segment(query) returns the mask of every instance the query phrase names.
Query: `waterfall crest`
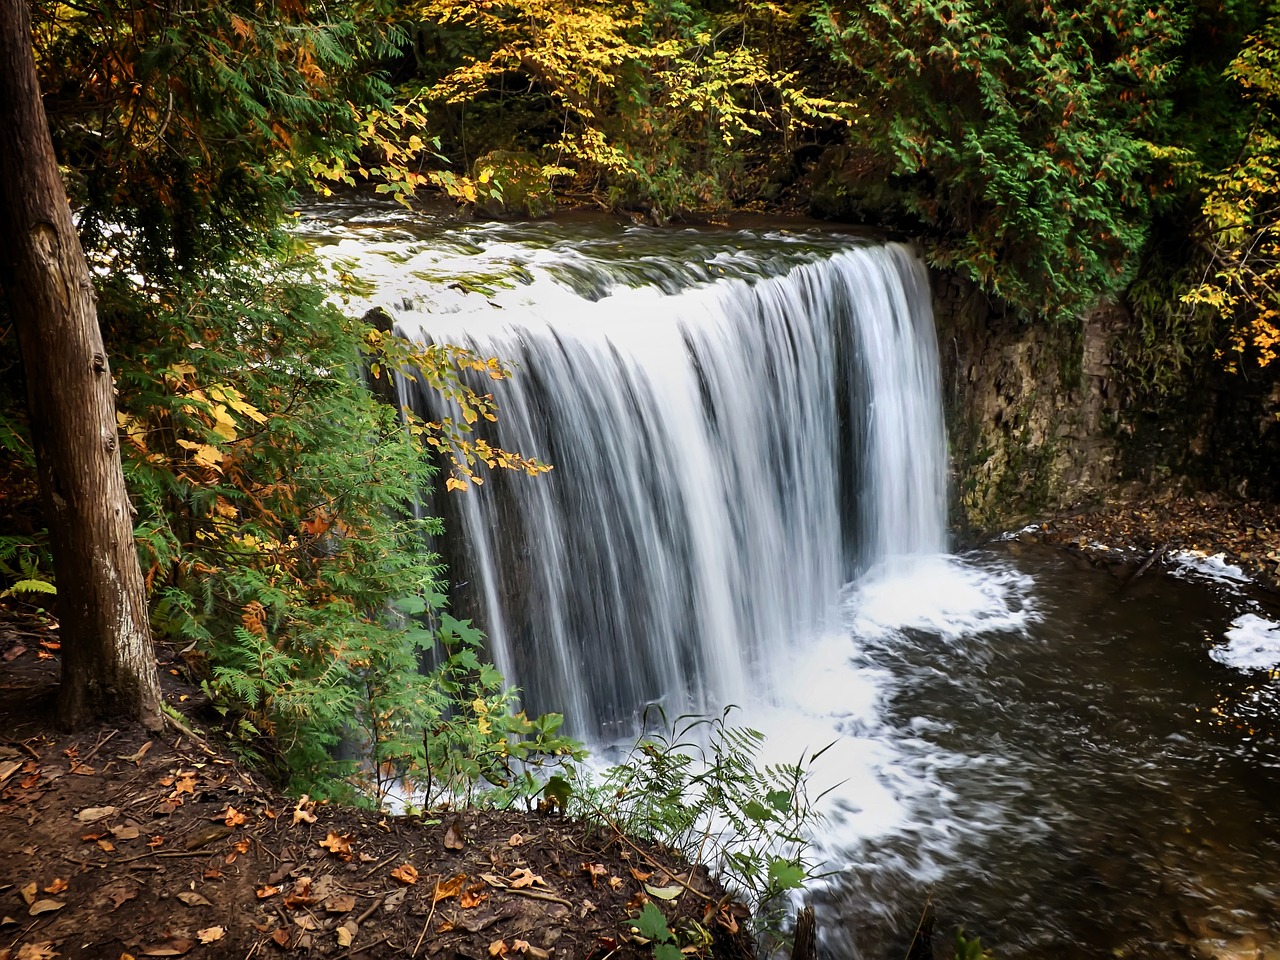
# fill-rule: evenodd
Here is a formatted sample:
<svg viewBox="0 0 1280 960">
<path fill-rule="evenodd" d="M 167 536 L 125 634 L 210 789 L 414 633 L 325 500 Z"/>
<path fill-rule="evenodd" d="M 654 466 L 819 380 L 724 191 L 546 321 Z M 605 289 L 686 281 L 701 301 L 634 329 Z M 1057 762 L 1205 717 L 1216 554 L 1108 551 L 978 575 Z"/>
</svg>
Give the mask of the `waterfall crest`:
<svg viewBox="0 0 1280 960">
<path fill-rule="evenodd" d="M 398 319 L 403 334 L 456 342 L 510 363 L 516 375 L 493 386 L 500 419 L 487 434 L 491 442 L 553 463 L 555 470 L 537 479 L 500 475 L 441 504 L 458 549 L 446 551 L 460 615 L 473 615 L 489 636 L 493 659 L 533 711 L 562 710 L 573 734 L 598 741 L 632 736 L 646 705 L 660 702 L 671 715 L 767 700 L 791 643 L 834 621 L 841 587 L 885 556 L 945 551 L 945 437 L 927 276 L 918 257 L 904 245 L 855 245 L 816 257 L 764 260 L 748 270 L 730 255 L 634 259 L 629 271 L 582 255 L 557 277 L 535 271 L 546 250 L 532 251 L 519 294 L 426 314 L 406 299 Z M 429 420 L 441 415 L 434 397 L 422 393 L 409 399 Z"/>
</svg>

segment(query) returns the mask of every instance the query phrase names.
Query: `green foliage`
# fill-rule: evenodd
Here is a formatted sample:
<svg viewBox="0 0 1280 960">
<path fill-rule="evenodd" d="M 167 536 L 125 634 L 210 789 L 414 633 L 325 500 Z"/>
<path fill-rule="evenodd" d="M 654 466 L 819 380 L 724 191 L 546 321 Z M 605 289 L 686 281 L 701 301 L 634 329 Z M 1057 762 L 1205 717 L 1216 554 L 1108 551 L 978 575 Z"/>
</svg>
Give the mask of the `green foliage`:
<svg viewBox="0 0 1280 960">
<path fill-rule="evenodd" d="M 541 771 L 586 757 L 579 743 L 560 734 L 563 717 L 555 713 L 531 719 L 517 708 L 516 692 L 505 686 L 497 669 L 479 660 L 484 636 L 467 622 L 440 612 L 435 635 L 412 629 L 410 635 L 437 642 L 442 655 L 441 663 L 423 679 L 424 690 L 435 699 L 432 718 L 423 736 L 404 729 L 398 739 L 377 736 L 379 769 L 392 769 L 401 783 L 378 782 L 380 796 L 393 787 L 404 791 L 412 804 L 426 810 L 447 803 L 503 807 L 518 799 L 528 800 L 542 791 Z"/>
<path fill-rule="evenodd" d="M 1185 389 L 1187 379 L 1212 353 L 1217 332 L 1212 311 L 1182 302 L 1181 297 L 1198 275 L 1192 267 L 1161 260 L 1146 263 L 1124 296 L 1133 320 L 1127 336 L 1120 343 L 1119 364 L 1131 389 L 1139 396 L 1155 398 L 1173 396 Z"/>
<path fill-rule="evenodd" d="M 46 537 L 34 538 L 0 535 L 0 577 L 9 582 L 9 587 L 0 592 L 0 598 L 33 594 L 56 595 L 56 588 L 51 575 L 52 561 Z"/>
<path fill-rule="evenodd" d="M 800 757 L 798 763 L 758 766 L 757 757 L 764 737 L 759 732 L 726 723 L 731 708 L 718 718 L 680 717 L 664 731 L 641 739 L 622 763 L 612 766 L 596 782 L 582 774 L 568 802 L 568 813 L 606 825 L 626 835 L 654 839 L 695 861 L 713 866 L 729 889 L 744 898 L 759 929 L 776 929 L 780 919 L 779 894 L 800 887 L 816 866 L 808 859 L 809 835 L 820 819 L 807 796 L 805 767 L 822 752 Z"/>
<path fill-rule="evenodd" d="M 976 937 L 970 938 L 965 935 L 964 931 L 961 929 L 956 931 L 954 942 L 954 960 L 994 960 L 993 956 L 982 948 L 980 938 Z"/>
<path fill-rule="evenodd" d="M 676 943 L 676 934 L 669 928 L 665 914 L 651 901 L 647 901 L 635 921 L 635 928 L 639 936 L 652 943 L 655 960 L 680 960 L 684 955 Z"/>
<path fill-rule="evenodd" d="M 1154 176 L 1187 160 L 1187 151 L 1160 136 L 1169 102 L 1161 96 L 1176 68 L 1170 58 L 1182 36 L 1184 17 L 1169 3 L 1089 1 L 1064 5 L 1027 0 L 1001 4 L 990 0 L 878 0 L 873 3 L 823 7 L 815 13 L 814 25 L 833 53 L 855 75 L 858 107 L 851 134 L 853 144 L 871 159 L 849 185 L 855 211 L 912 222 L 928 235 L 930 257 L 938 265 L 958 269 L 1031 316 L 1069 317 L 1123 288 L 1146 238 Z"/>
</svg>

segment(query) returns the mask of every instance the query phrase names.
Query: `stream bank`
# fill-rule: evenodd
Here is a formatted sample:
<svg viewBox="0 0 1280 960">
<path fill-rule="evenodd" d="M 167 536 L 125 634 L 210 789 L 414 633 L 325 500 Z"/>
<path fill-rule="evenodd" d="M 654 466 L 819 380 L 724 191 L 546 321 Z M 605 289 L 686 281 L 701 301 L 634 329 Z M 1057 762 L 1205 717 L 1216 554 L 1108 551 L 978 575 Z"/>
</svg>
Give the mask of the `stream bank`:
<svg viewBox="0 0 1280 960">
<path fill-rule="evenodd" d="M 542 811 L 441 810 L 424 817 L 402 817 L 285 797 L 212 739 L 196 739 L 173 726 L 154 736 L 135 724 L 108 725 L 64 735 L 53 727 L 51 710 L 57 674 L 59 636 L 56 621 L 10 605 L 0 605 L 0 875 L 0 959 L 5 960 L 140 957 L 318 957 L 373 960 L 413 958 L 652 958 L 654 949 L 632 933 L 632 922 L 649 899 L 682 931 L 695 921 L 709 932 L 708 955 L 735 960 L 752 955 L 737 924 L 746 917 L 702 868 L 693 868 L 668 850 Z M 165 657 L 160 667 L 166 701 L 191 733 L 199 729 L 204 698 L 174 675 L 184 671 L 181 659 Z M 644 884 L 662 889 L 686 884 L 686 892 L 666 901 L 649 898 Z"/>
</svg>

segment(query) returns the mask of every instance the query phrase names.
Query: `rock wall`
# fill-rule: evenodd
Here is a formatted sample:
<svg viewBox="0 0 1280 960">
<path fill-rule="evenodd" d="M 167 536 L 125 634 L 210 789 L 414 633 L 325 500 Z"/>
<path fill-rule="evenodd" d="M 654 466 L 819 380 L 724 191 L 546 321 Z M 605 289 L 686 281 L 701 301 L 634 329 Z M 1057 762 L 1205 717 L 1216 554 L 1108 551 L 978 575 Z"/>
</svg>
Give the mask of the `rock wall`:
<svg viewBox="0 0 1280 960">
<path fill-rule="evenodd" d="M 1280 362 L 1231 374 L 1208 350 L 1181 374 L 1178 394 L 1158 396 L 1127 379 L 1122 359 L 1139 333 L 1123 306 L 1107 304 L 1094 309 L 1079 326 L 1021 322 L 970 282 L 953 274 L 934 271 L 932 280 L 952 458 L 951 516 L 962 537 L 1013 528 L 1023 522 L 1091 504 L 1117 492 L 1215 491 L 1245 499 L 1280 500 Z"/>
<path fill-rule="evenodd" d="M 967 280 L 952 273 L 934 272 L 932 279 L 952 458 L 952 515 L 961 533 L 977 534 L 1010 527 L 1048 512 L 1063 510 L 1098 497 L 1118 479 L 1120 393 L 1112 357 L 1117 338 L 1128 325 L 1125 310 L 1108 305 L 1095 309 L 1077 329 L 1021 322 Z"/>
</svg>

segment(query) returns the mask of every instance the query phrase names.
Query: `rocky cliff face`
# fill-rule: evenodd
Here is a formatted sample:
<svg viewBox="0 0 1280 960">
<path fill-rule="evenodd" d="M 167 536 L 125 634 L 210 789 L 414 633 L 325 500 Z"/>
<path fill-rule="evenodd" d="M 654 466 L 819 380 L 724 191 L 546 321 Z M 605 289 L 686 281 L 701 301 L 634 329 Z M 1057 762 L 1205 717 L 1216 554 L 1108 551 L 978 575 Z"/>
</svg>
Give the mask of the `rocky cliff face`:
<svg viewBox="0 0 1280 960">
<path fill-rule="evenodd" d="M 1020 322 L 969 281 L 952 274 L 934 273 L 934 299 L 952 453 L 952 513 L 961 528 L 976 532 L 999 528 L 1096 498 L 1119 478 L 1120 394 L 1117 373 L 1112 361 L 1113 345 L 1128 323 L 1124 310 L 1107 304 L 1091 312 L 1079 330 Z"/>
<path fill-rule="evenodd" d="M 952 517 L 962 533 L 975 534 L 1012 527 L 1024 521 L 1096 502 L 1123 485 L 1154 489 L 1215 490 L 1241 498 L 1280 499 L 1280 364 L 1230 375 L 1219 361 L 1207 356 L 1187 375 L 1178 396 L 1148 396 L 1126 378 L 1123 360 L 1128 337 L 1135 335 L 1126 308 L 1108 303 L 1092 310 L 1077 327 L 1025 323 L 1011 315 L 969 281 L 949 273 L 935 272 L 932 279 L 952 457 Z"/>
</svg>

